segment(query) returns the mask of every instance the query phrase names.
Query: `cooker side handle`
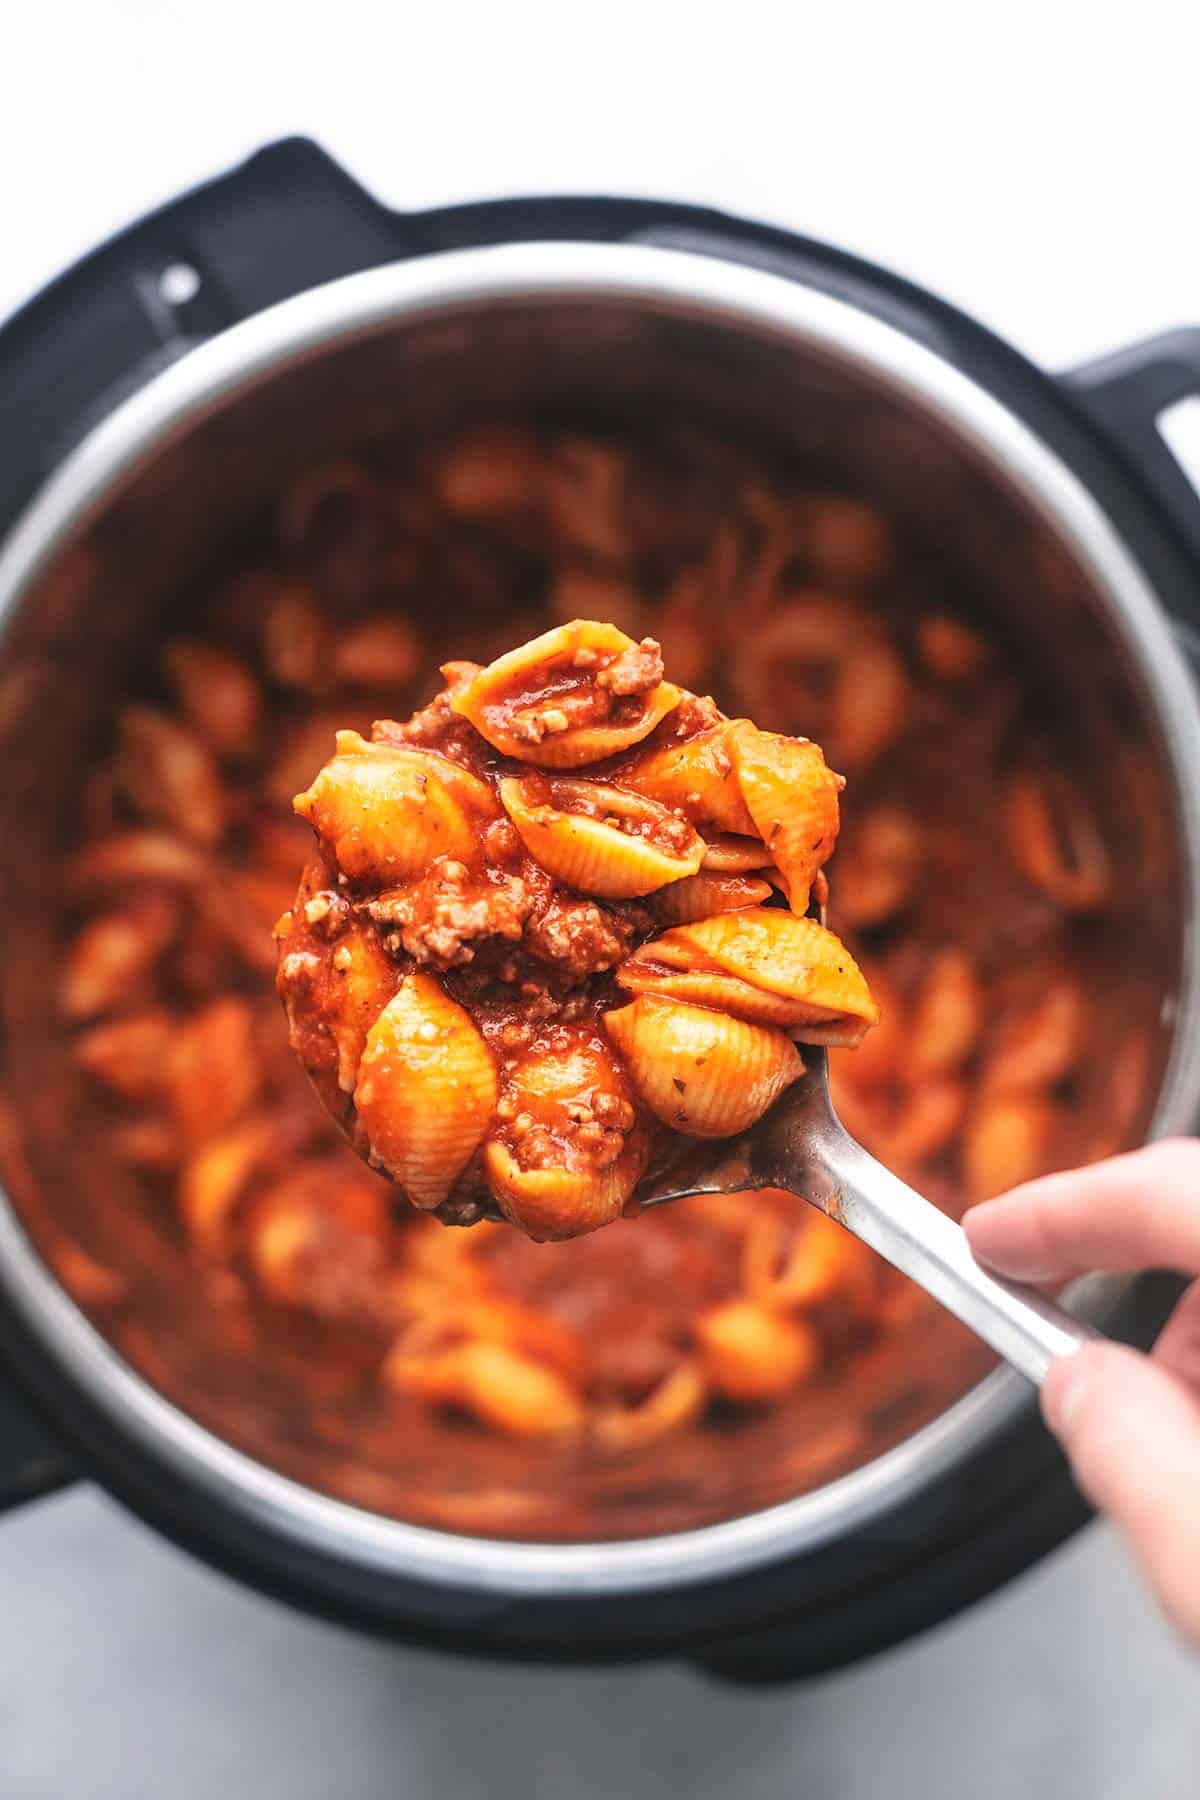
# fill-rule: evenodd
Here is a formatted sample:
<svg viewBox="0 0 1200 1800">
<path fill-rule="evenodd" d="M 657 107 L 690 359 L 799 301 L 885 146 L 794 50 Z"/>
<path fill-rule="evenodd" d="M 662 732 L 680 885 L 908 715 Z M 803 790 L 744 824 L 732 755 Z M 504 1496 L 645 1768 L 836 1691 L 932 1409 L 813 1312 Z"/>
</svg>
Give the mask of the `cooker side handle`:
<svg viewBox="0 0 1200 1800">
<path fill-rule="evenodd" d="M 62 1487 L 73 1479 L 74 1472 L 61 1449 L 47 1434 L 12 1386 L 0 1378 L 0 1513 Z"/>
<path fill-rule="evenodd" d="M 1084 412 L 1107 433 L 1136 475 L 1165 509 L 1192 558 L 1200 564 L 1200 494 L 1159 428 L 1163 413 L 1182 400 L 1200 398 L 1200 326 L 1175 329 L 1122 349 L 1068 372 L 1063 380 Z"/>
<path fill-rule="evenodd" d="M 68 270 L 0 329 L 0 390 L 5 418 L 21 423 L 0 440 L 0 530 L 90 427 L 155 373 L 197 344 L 254 313 L 316 285 L 413 253 L 418 247 L 408 217 L 386 210 L 312 141 L 293 137 L 269 145 L 224 175 L 196 188 L 135 223 Z"/>
</svg>

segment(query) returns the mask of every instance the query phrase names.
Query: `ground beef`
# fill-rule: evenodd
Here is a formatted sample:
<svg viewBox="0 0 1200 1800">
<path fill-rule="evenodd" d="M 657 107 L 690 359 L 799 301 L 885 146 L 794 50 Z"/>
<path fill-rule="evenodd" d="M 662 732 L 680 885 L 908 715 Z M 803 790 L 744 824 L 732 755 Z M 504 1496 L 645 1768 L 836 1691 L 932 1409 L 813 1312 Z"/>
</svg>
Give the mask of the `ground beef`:
<svg viewBox="0 0 1200 1800">
<path fill-rule="evenodd" d="M 711 696 L 698 696 L 685 693 L 682 699 L 663 722 L 653 741 L 689 739 L 722 722 L 723 716 Z"/>
<path fill-rule="evenodd" d="M 634 943 L 635 930 L 632 922 L 593 902 L 558 893 L 535 920 L 531 920 L 525 931 L 525 946 L 530 954 L 559 966 L 563 971 L 581 979 L 591 974 L 612 969 L 628 955 Z"/>
<path fill-rule="evenodd" d="M 562 705 L 556 704 L 539 708 L 527 707 L 513 713 L 508 722 L 508 728 L 513 738 L 525 744 L 534 745 L 540 744 L 546 736 L 565 732 L 573 723 L 578 725 L 598 715 L 594 696 L 590 695 L 574 704 L 571 716 Z"/>
<path fill-rule="evenodd" d="M 646 638 L 640 643 L 621 653 L 596 676 L 597 685 L 617 696 L 631 696 L 645 693 L 653 689 L 663 680 L 664 668 L 660 645 L 654 639 Z"/>
<path fill-rule="evenodd" d="M 319 935 L 332 939 L 336 938 L 345 927 L 350 911 L 350 904 L 343 894 L 332 888 L 324 888 L 315 893 L 304 903 L 303 910 L 305 921 Z"/>
<path fill-rule="evenodd" d="M 471 766 L 476 739 L 473 729 L 466 720 L 452 710 L 449 703 L 449 690 L 444 690 L 429 704 L 403 723 L 388 719 L 374 722 L 371 735 L 373 741 L 400 747 L 432 749 L 454 760 Z"/>
<path fill-rule="evenodd" d="M 516 876 L 498 875 L 489 880 L 472 879 L 460 863 L 437 864 L 423 879 L 410 887 L 383 894 L 366 904 L 365 911 L 383 930 L 388 948 L 401 949 L 423 966 L 443 970 L 473 962 L 481 940 L 520 941 L 534 900 L 526 883 Z M 389 940 L 392 934 L 399 940 L 393 946 Z"/>
</svg>

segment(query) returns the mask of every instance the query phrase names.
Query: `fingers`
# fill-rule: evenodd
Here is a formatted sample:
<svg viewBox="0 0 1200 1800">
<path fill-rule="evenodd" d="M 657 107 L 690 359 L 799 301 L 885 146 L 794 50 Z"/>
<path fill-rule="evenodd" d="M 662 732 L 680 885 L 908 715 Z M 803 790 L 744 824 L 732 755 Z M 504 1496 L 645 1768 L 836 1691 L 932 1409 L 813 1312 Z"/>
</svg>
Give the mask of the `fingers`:
<svg viewBox="0 0 1200 1800">
<path fill-rule="evenodd" d="M 1196 1282 L 1183 1295 L 1155 1344 L 1153 1355 L 1154 1360 L 1193 1389 L 1200 1399 L 1200 1282 Z M 1196 1503 L 1200 1507 L 1200 1494 Z"/>
<path fill-rule="evenodd" d="M 1043 1388 L 1042 1402 L 1047 1421 L 1061 1438 L 1082 1489 L 1126 1532 L 1165 1609 L 1186 1635 L 1200 1640 L 1200 1293 L 1199 1282 L 1183 1298 L 1159 1340 L 1153 1362 L 1117 1344 L 1093 1344 L 1053 1366 Z M 1164 1267 L 1200 1274 L 1200 1143 L 1181 1140 L 1163 1143 L 1092 1167 L 1035 1181 L 971 1210 L 963 1223 L 975 1255 L 1002 1274 L 1030 1282 L 1061 1282 L 1088 1271 Z"/>
<path fill-rule="evenodd" d="M 1200 1141 L 1182 1139 L 1166 1141 L 1080 1170 L 1049 1176 L 970 1209 L 962 1221 L 974 1254 L 997 1272 L 1026 1282 L 1061 1282 L 1088 1271 L 1162 1267 L 1200 1274 Z"/>
<path fill-rule="evenodd" d="M 1200 1404 L 1174 1375 L 1130 1350 L 1114 1344 L 1092 1344 L 1055 1364 L 1046 1379 L 1041 1400 L 1047 1422 L 1062 1440 L 1082 1490 L 1125 1531 L 1164 1608 L 1183 1633 L 1200 1643 Z"/>
</svg>

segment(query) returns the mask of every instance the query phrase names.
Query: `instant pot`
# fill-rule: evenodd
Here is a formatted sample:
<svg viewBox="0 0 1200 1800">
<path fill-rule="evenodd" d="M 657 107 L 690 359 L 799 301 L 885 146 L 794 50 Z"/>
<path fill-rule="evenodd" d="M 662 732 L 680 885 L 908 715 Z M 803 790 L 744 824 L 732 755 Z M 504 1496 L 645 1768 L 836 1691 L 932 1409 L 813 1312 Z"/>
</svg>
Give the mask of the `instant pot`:
<svg viewBox="0 0 1200 1800">
<path fill-rule="evenodd" d="M 6 893 L 33 855 L 37 817 L 60 803 L 74 720 L 100 688 L 107 662 L 159 603 L 179 569 L 237 517 L 251 495 L 277 491 L 298 468 L 404 418 L 415 433 L 548 402 L 611 412 L 702 403 L 709 421 L 839 442 L 879 501 L 958 537 L 993 574 L 1024 654 L 1052 662 L 1068 703 L 1096 738 L 1118 729 L 1153 775 L 1139 806 L 1154 810 L 1171 869 L 1150 922 L 1167 955 L 1155 1134 L 1191 1130 L 1200 1110 L 1200 980 L 1194 928 L 1200 880 L 1200 712 L 1187 663 L 1190 628 L 1200 625 L 1200 503 L 1156 428 L 1163 409 L 1200 389 L 1200 329 L 1179 331 L 1054 379 L 940 300 L 862 261 L 781 231 L 693 207 L 611 198 L 516 198 L 402 216 L 379 207 L 312 143 L 288 140 L 141 222 L 64 274 L 0 332 L 0 619 Z M 13 1504 L 87 1473 L 184 1546 L 263 1589 L 365 1628 L 461 1651 L 559 1661 L 683 1655 L 734 1680 L 772 1680 L 818 1671 L 886 1646 L 970 1603 L 1059 1543 L 1088 1516 L 1026 1385 L 998 1369 L 894 1448 L 811 1493 L 747 1517 L 643 1541 L 563 1545 L 502 1542 L 418 1528 L 338 1502 L 259 1463 L 189 1418 L 124 1361 L 69 1298 L 25 1229 L 11 1140 L 0 1145 L 14 1195 L 0 1204 L 0 1345 L 11 1392 L 0 1399 L 0 1497 Z M 1179 1291 L 1172 1277 L 1097 1284 L 1086 1302 L 1111 1333 L 1148 1345 Z M 140 577 L 117 603 L 93 577 L 116 547 Z M 10 1011 L 4 1058 L 23 1056 Z"/>
</svg>

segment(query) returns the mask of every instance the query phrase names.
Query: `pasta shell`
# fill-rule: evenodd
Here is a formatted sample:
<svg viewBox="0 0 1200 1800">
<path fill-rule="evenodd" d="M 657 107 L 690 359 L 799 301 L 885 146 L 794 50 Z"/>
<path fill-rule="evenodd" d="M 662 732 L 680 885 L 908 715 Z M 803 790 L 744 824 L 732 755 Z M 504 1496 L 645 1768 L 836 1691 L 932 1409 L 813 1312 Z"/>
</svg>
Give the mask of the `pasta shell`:
<svg viewBox="0 0 1200 1800">
<path fill-rule="evenodd" d="M 740 979 L 713 969 L 677 969 L 655 959 L 646 945 L 618 970 L 619 984 L 633 994 L 666 997 L 697 1006 L 727 1013 L 753 1023 L 790 1030 L 795 1024 L 796 1005 L 787 998 L 758 991 Z"/>
<path fill-rule="evenodd" d="M 877 1265 L 871 1251 L 858 1238 L 812 1207 L 797 1228 L 793 1221 L 772 1219 L 760 1211 L 746 1241 L 742 1269 L 742 1284 L 747 1296 L 768 1309 L 810 1308 L 838 1301 L 849 1314 L 871 1312 L 877 1293 L 875 1274 Z"/>
<path fill-rule="evenodd" d="M 172 1126 L 162 1119 L 151 1116 L 144 1116 L 123 1122 L 114 1128 L 111 1139 L 113 1153 L 121 1161 L 137 1169 L 160 1172 L 172 1169 L 181 1157 L 183 1148 Z"/>
<path fill-rule="evenodd" d="M 880 806 L 857 816 L 837 859 L 836 913 L 839 920 L 854 928 L 874 927 L 890 920 L 908 904 L 920 881 L 926 850 L 926 834 L 911 813 L 898 807 Z"/>
<path fill-rule="evenodd" d="M 331 640 L 330 622 L 322 613 L 311 590 L 304 583 L 281 583 L 263 608 L 261 618 L 262 658 L 270 678 L 281 686 L 313 691 L 327 682 Z"/>
<path fill-rule="evenodd" d="M 429 1351 L 467 1340 L 499 1343 L 527 1355 L 573 1379 L 586 1373 L 589 1356 L 585 1334 L 533 1305 L 498 1297 L 488 1290 L 487 1278 L 472 1255 L 466 1265 L 479 1278 L 468 1299 L 460 1279 L 456 1292 L 444 1284 L 437 1303 L 423 1302 L 397 1341 L 407 1350 Z M 443 1284 L 455 1280 L 452 1265 L 443 1272 Z M 476 1227 L 468 1240 L 473 1244 L 483 1235 Z M 461 1234 L 439 1232 L 453 1240 Z"/>
<path fill-rule="evenodd" d="M 287 1014 L 291 1045 L 335 1117 L 341 1118 L 349 1111 L 344 1097 L 352 1093 L 368 1032 L 399 986 L 400 970 L 384 949 L 379 935 L 369 922 L 352 917 L 330 944 L 324 936 L 334 916 L 329 906 L 337 897 L 325 889 L 334 873 L 319 855 L 306 867 L 294 908 L 281 923 L 276 985 Z M 308 922 L 315 912 L 315 928 Z"/>
<path fill-rule="evenodd" d="M 817 923 L 777 909 L 749 908 L 677 927 L 642 945 L 617 971 L 618 982 L 627 989 L 716 1006 L 751 1021 L 786 1026 L 806 1042 L 854 1045 L 879 1016 L 862 973 L 838 937 Z"/>
<path fill-rule="evenodd" d="M 1052 1163 L 1053 1134 L 1061 1116 L 1054 1103 L 1035 1094 L 999 1093 L 983 1097 L 968 1121 L 960 1148 L 963 1181 L 969 1202 L 974 1203 L 992 1197 L 1043 1174 Z"/>
<path fill-rule="evenodd" d="M 96 916 L 82 927 L 62 956 L 58 977 L 58 996 L 61 1012 L 72 1021 L 96 1018 L 128 1000 L 144 977 L 148 976 L 175 935 L 178 922 L 177 908 L 167 896 L 151 891 L 135 899 L 122 910 Z"/>
<path fill-rule="evenodd" d="M 332 671 L 339 682 L 374 688 L 403 688 L 419 671 L 424 653 L 422 641 L 409 621 L 398 615 L 378 614 L 340 631 L 332 652 Z"/>
<path fill-rule="evenodd" d="M 548 768 L 573 768 L 604 759 L 642 741 L 681 699 L 680 689 L 661 679 L 661 656 L 651 639 L 639 646 L 614 626 L 587 620 L 575 620 L 546 632 L 475 673 L 471 679 L 450 685 L 450 703 L 495 749 L 522 762 Z"/>
<path fill-rule="evenodd" d="M 409 974 L 369 1031 L 353 1099 L 374 1161 L 387 1171 L 417 1207 L 431 1210 L 447 1198 L 482 1140 L 495 1109 L 497 1093 L 496 1069 L 485 1042 L 466 1012 L 452 1001 L 432 976 Z"/>
<path fill-rule="evenodd" d="M 311 781 L 313 771 L 322 767 L 332 753 L 331 749 L 343 729 L 353 729 L 370 732 L 371 720 L 342 707 L 335 711 L 306 713 L 290 730 L 280 729 L 276 748 L 262 782 L 264 796 L 269 804 L 284 809 L 292 806 L 297 792 Z"/>
<path fill-rule="evenodd" d="M 628 553 L 627 497 L 628 453 L 612 445 L 581 437 L 565 437 L 554 443 L 547 465 L 545 496 L 548 516 L 554 535 L 565 548 L 581 550 L 600 558 L 620 564 Z"/>
<path fill-rule="evenodd" d="M 908 1070 L 919 1080 L 944 1075 L 960 1067 L 972 1053 L 984 1021 L 984 993 L 973 959 L 957 946 L 947 946 L 931 960 L 912 1010 L 906 1061 Z"/>
<path fill-rule="evenodd" d="M 602 1037 L 588 1024 L 556 1027 L 550 1046 L 536 1049 L 524 1057 L 508 1075 L 501 1117 L 529 1114 L 530 1125 L 561 1133 L 586 1120 L 576 1116 L 580 1107 L 586 1107 L 588 1116 L 611 1122 L 614 1129 L 629 1131 L 635 1119 L 623 1073 Z"/>
<path fill-rule="evenodd" d="M 1089 1009 L 1087 996 L 1079 982 L 1069 974 L 1057 978 L 1049 973 L 1039 999 L 1016 1014 L 1000 1020 L 983 1062 L 982 1085 L 986 1091 L 1034 1091 L 1054 1086 L 1072 1072 L 1088 1043 Z"/>
<path fill-rule="evenodd" d="M 156 1095 L 165 1084 L 167 1060 L 173 1039 L 174 1023 L 170 1012 L 156 1006 L 95 1026 L 76 1037 L 72 1047 L 73 1059 L 92 1077 L 117 1096 L 129 1102 L 144 1102 Z"/>
<path fill-rule="evenodd" d="M 86 892 L 107 887 L 123 888 L 127 883 L 146 882 L 191 886 L 212 879 L 213 866 L 208 857 L 194 846 L 166 833 L 149 830 L 131 830 L 90 843 L 70 864 L 71 884 Z"/>
<path fill-rule="evenodd" d="M 962 1124 L 967 1104 L 967 1085 L 955 1075 L 945 1075 L 921 1079 L 905 1098 L 895 1123 L 885 1135 L 879 1155 L 898 1173 L 915 1172 L 926 1160 L 942 1151 L 954 1137 Z"/>
<path fill-rule="evenodd" d="M 910 1008 L 887 967 L 876 964 L 863 969 L 863 973 L 880 1014 L 877 1025 L 853 1053 L 835 1053 L 830 1059 L 831 1080 L 836 1073 L 859 1089 L 886 1088 L 898 1082 L 908 1060 Z"/>
<path fill-rule="evenodd" d="M 730 737 L 739 721 L 722 721 L 685 741 L 657 749 L 620 770 L 620 782 L 684 813 L 693 823 L 750 838 L 757 836 L 754 822 L 742 796 L 730 752 Z"/>
<path fill-rule="evenodd" d="M 654 909 L 658 918 L 668 925 L 688 923 L 729 911 L 760 904 L 771 896 L 770 882 L 753 876 L 715 874 L 702 870 L 663 889 L 655 898 Z"/>
<path fill-rule="evenodd" d="M 523 1170 L 505 1144 L 497 1140 L 489 1144 L 484 1159 L 489 1186 L 506 1218 L 536 1241 L 557 1241 L 583 1235 L 615 1221 L 635 1187 L 645 1163 L 645 1154 L 627 1152 L 612 1168 L 602 1171 L 543 1168 Z"/>
<path fill-rule="evenodd" d="M 878 511 L 846 495 L 807 495 L 798 509 L 804 553 L 820 577 L 836 585 L 854 586 L 868 583 L 884 574 L 893 560 L 894 548 L 891 527 Z"/>
<path fill-rule="evenodd" d="M 290 1149 L 276 1119 L 257 1115 L 239 1125 L 234 1130 L 205 1144 L 183 1167 L 177 1191 L 179 1209 L 190 1240 L 203 1250 L 218 1252 L 223 1245 L 235 1206 L 253 1176 L 280 1151 Z"/>
<path fill-rule="evenodd" d="M 747 722 L 739 722 L 729 734 L 728 744 L 741 792 L 756 829 L 785 880 L 790 906 L 797 915 L 806 912 L 815 875 L 834 851 L 839 827 L 839 794 L 843 780 L 827 767 L 821 747 L 809 741 L 763 732 Z"/>
<path fill-rule="evenodd" d="M 509 430 L 483 429 L 460 438 L 437 458 L 430 475 L 437 498 L 451 513 L 472 517 L 503 516 L 534 505 L 542 494 L 545 454 L 533 436 Z"/>
<path fill-rule="evenodd" d="M 681 568 L 664 595 L 655 613 L 655 631 L 664 647 L 665 658 L 674 675 L 694 692 L 703 692 L 708 683 L 711 668 L 720 646 L 712 627 L 713 616 L 731 605 L 734 587 L 738 584 L 742 562 L 742 545 L 738 529 L 729 521 L 716 530 L 703 561 Z"/>
<path fill-rule="evenodd" d="M 1068 777 L 1056 771 L 1042 778 L 1027 772 L 1012 777 L 1004 797 L 1002 816 L 1008 851 L 1015 866 L 1025 878 L 1069 911 L 1092 912 L 1103 906 L 1111 895 L 1113 876 L 1112 861 L 1101 832 L 1080 791 Z"/>
<path fill-rule="evenodd" d="M 487 784 L 461 767 L 435 754 L 366 742 L 357 732 L 348 731 L 337 734 L 337 752 L 306 791 L 296 796 L 294 809 L 309 822 L 333 852 L 342 871 L 350 877 L 392 882 L 414 877 L 442 856 L 470 862 L 478 851 L 477 821 L 494 818 L 499 813 Z"/>
<path fill-rule="evenodd" d="M 801 718 L 846 766 L 861 767 L 873 761 L 905 729 L 911 705 L 911 687 L 901 655 L 875 620 L 861 609 L 823 592 L 806 591 L 785 597 L 756 633 L 744 635 L 730 672 L 738 703 L 753 717 L 785 725 Z"/>
<path fill-rule="evenodd" d="M 246 665 L 226 651 L 200 641 L 174 640 L 166 646 L 163 655 L 164 671 L 190 724 L 221 754 L 238 754 L 253 748 L 262 710 L 262 695 L 257 680 Z"/>
<path fill-rule="evenodd" d="M 141 812 L 152 820 L 208 849 L 216 845 L 225 830 L 227 802 L 218 764 L 211 750 L 202 738 L 167 714 L 146 706 L 136 705 L 125 708 L 120 717 L 119 771 L 121 783 Z"/>
<path fill-rule="evenodd" d="M 659 1381 L 647 1397 L 629 1406 L 612 1406 L 595 1410 L 590 1420 L 590 1433 L 596 1444 L 606 1451 L 616 1453 L 640 1449 L 693 1422 L 703 1411 L 708 1395 L 707 1385 L 696 1363 L 689 1359 L 680 1363 Z"/>
<path fill-rule="evenodd" d="M 541 866 L 560 881 L 583 892 L 611 899 L 640 897 L 695 873 L 704 855 L 703 841 L 683 820 L 653 800 L 608 785 L 582 780 L 560 780 L 549 783 L 536 779 L 507 778 L 499 784 L 501 801 L 530 853 Z"/>
<path fill-rule="evenodd" d="M 917 651 L 925 668 L 938 679 L 955 683 L 969 681 L 983 670 L 990 658 L 991 647 L 982 635 L 954 616 L 937 612 L 924 614 L 918 622 L 915 633 Z"/>
<path fill-rule="evenodd" d="M 382 1382 L 394 1391 L 414 1395 L 432 1404 L 454 1406 L 475 1416 L 481 1423 L 514 1438 L 548 1437 L 577 1430 L 583 1421 L 583 1409 L 570 1383 L 561 1375 L 508 1346 L 494 1342 L 474 1341 L 452 1346 L 431 1355 L 412 1357 L 399 1349 L 387 1358 L 381 1371 Z"/>
<path fill-rule="evenodd" d="M 275 961 L 274 928 L 287 908 L 294 879 L 286 884 L 277 877 L 223 867 L 218 878 L 199 888 L 196 897 L 196 914 L 208 931 L 249 968 L 260 974 L 269 974 Z"/>
<path fill-rule="evenodd" d="M 162 1071 L 169 1108 L 184 1144 L 196 1144 L 230 1129 L 255 1100 L 263 1077 L 256 1051 L 253 1014 L 247 1001 L 228 993 L 212 1001 L 186 1020 L 175 1023 Z"/>
<path fill-rule="evenodd" d="M 390 1190 L 360 1166 L 338 1160 L 302 1161 L 280 1179 L 255 1195 L 248 1206 L 244 1232 L 245 1251 L 261 1288 L 276 1302 L 300 1307 L 328 1316 L 360 1317 L 374 1278 L 381 1267 L 390 1226 Z"/>
<path fill-rule="evenodd" d="M 359 1066 L 370 1030 L 397 989 L 398 969 L 383 949 L 377 933 L 365 924 L 353 923 L 340 938 L 329 960 L 327 1024 L 336 1049 L 338 1087 L 348 1094 L 355 1089 Z"/>
<path fill-rule="evenodd" d="M 804 1320 L 791 1318 L 747 1300 L 734 1300 L 702 1314 L 695 1325 L 702 1367 L 711 1387 L 728 1398 L 743 1403 L 776 1399 L 810 1375 L 820 1361 L 820 1338 Z"/>
<path fill-rule="evenodd" d="M 774 866 L 770 851 L 760 839 L 742 837 L 731 834 L 724 834 L 707 840 L 701 868 L 715 874 L 744 874 Z"/>
<path fill-rule="evenodd" d="M 647 996 L 605 1015 L 605 1026 L 627 1062 L 637 1088 L 656 1116 L 675 1131 L 706 1138 L 727 1137 L 752 1125 L 805 1070 L 794 1043 L 784 1034 L 695 1006 Z"/>
<path fill-rule="evenodd" d="M 646 1135 L 638 1123 L 631 1086 L 613 1054 L 591 1028 L 583 1025 L 557 1032 L 553 1047 L 530 1054 L 510 1073 L 498 1111 L 498 1130 L 486 1150 L 485 1165 L 490 1188 L 506 1217 L 537 1239 L 563 1239 L 594 1230 L 617 1217 L 640 1177 L 649 1152 Z"/>
</svg>

